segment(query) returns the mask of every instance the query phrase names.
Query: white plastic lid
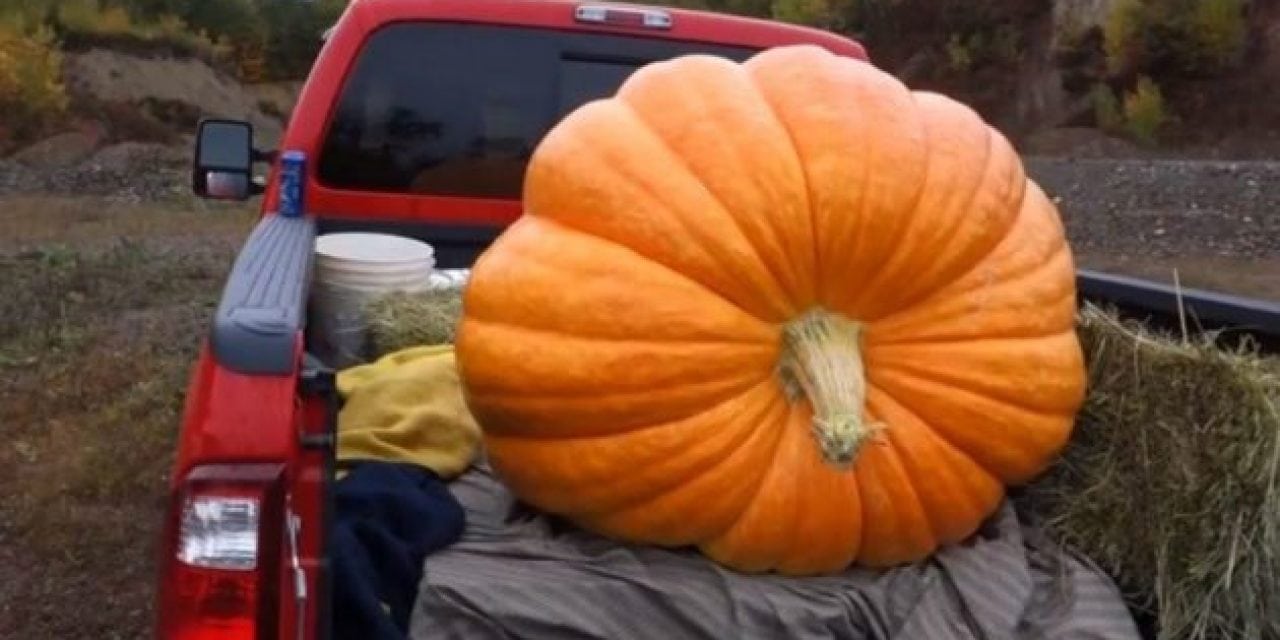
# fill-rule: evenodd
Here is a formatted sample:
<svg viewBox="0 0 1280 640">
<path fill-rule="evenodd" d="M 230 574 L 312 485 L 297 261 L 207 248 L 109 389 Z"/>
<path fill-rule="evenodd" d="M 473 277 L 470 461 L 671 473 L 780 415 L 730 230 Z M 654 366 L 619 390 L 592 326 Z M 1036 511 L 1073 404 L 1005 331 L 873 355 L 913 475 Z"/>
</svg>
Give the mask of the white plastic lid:
<svg viewBox="0 0 1280 640">
<path fill-rule="evenodd" d="M 423 262 L 434 262 L 434 250 L 432 246 L 424 242 L 401 236 L 394 235 L 362 232 L 349 232 L 322 235 L 317 238 L 315 250 L 321 256 L 343 261 L 383 263 Z"/>
</svg>

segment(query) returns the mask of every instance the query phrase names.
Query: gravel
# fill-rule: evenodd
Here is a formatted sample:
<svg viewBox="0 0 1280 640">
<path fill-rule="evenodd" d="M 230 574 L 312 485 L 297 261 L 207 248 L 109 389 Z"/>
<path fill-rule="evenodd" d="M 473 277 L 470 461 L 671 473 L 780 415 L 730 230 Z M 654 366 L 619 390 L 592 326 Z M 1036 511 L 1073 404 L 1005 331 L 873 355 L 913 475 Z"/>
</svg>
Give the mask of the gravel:
<svg viewBox="0 0 1280 640">
<path fill-rule="evenodd" d="M 1073 247 L 1085 252 L 1166 258 L 1187 255 L 1244 258 L 1271 258 L 1280 256 L 1280 162 L 1238 162 L 1171 160 L 1028 158 L 1025 162 L 1028 173 L 1059 204 Z"/>
<path fill-rule="evenodd" d="M 1058 203 L 1074 248 L 1085 253 L 1173 259 L 1184 255 L 1259 258 L 1280 258 L 1280 162 L 1243 162 L 1137 159 L 1092 159 L 1032 156 L 1025 159 L 1027 171 Z M 167 201 L 189 196 L 189 146 L 125 143 L 106 147 L 74 166 L 52 169 L 34 169 L 10 160 L 0 159 L 0 197 L 11 194 L 52 193 L 96 196 L 127 203 Z"/>
<path fill-rule="evenodd" d="M 31 167 L 10 159 L 0 159 L 0 196 L 48 193 L 104 197 L 110 200 L 127 203 L 156 202 L 172 200 L 189 194 L 189 161 L 186 149 L 155 144 L 123 143 L 103 148 L 86 159 L 73 165 L 53 168 Z"/>
</svg>

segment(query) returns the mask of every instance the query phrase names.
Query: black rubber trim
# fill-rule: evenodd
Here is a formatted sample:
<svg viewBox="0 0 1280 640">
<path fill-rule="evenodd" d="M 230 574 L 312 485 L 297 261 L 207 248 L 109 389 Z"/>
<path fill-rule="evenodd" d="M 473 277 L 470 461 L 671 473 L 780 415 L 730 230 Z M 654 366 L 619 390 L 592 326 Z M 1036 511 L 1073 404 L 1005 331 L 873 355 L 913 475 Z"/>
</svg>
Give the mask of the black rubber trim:
<svg viewBox="0 0 1280 640">
<path fill-rule="evenodd" d="M 453 225 L 426 223 L 410 223 L 335 217 L 320 218 L 318 233 L 323 234 L 355 231 L 393 234 L 417 239 L 431 244 L 434 248 L 437 268 L 446 269 L 469 268 L 475 260 L 498 236 L 504 230 L 503 226 L 475 225 Z"/>
<path fill-rule="evenodd" d="M 1081 269 L 1077 275 L 1078 294 L 1081 299 L 1113 305 L 1126 315 L 1139 316 L 1171 329 L 1181 326 L 1179 310 L 1181 304 L 1189 331 L 1220 330 L 1235 336 L 1250 335 L 1268 352 L 1280 352 L 1280 303 L 1197 289 L 1178 289 L 1173 286 L 1131 277 Z"/>
<path fill-rule="evenodd" d="M 296 344 L 299 333 L 305 325 L 306 304 L 316 229 L 313 219 L 269 215 L 262 219 L 247 240 L 233 266 L 216 313 L 211 332 L 211 349 L 216 362 L 231 370 L 250 375 L 290 375 L 295 372 Z"/>
<path fill-rule="evenodd" d="M 323 456 L 321 490 L 321 518 L 320 549 L 317 573 L 316 615 L 318 635 L 317 640 L 331 640 L 333 633 L 332 606 L 332 562 L 329 535 L 332 530 L 336 512 L 335 490 L 336 476 L 336 445 L 337 419 L 341 404 L 341 399 L 336 386 L 336 372 L 309 353 L 304 353 L 302 373 L 299 379 L 299 390 L 302 395 L 320 399 L 325 405 L 324 431 L 318 437 L 304 438 L 301 444 L 304 449 L 319 450 Z"/>
</svg>

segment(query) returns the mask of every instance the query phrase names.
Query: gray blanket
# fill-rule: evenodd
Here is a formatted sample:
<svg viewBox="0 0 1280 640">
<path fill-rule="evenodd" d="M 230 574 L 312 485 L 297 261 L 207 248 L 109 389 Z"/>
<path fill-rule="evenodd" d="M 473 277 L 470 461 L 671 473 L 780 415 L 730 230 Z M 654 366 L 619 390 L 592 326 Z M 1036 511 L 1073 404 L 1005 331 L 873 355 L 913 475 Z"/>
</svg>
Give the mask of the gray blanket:
<svg viewBox="0 0 1280 640">
<path fill-rule="evenodd" d="M 1006 505 L 965 545 L 945 549 L 927 561 L 881 573 L 853 568 L 838 576 L 796 579 L 777 576 L 747 576 L 723 569 L 692 551 L 625 546 L 572 528 L 535 513 L 518 504 L 482 464 L 452 483 L 452 490 L 467 510 L 467 529 L 461 542 L 428 557 L 410 630 L 416 640 L 443 638 L 482 640 L 490 638 L 648 640 L 792 638 L 801 639 L 1101 639 L 1138 639 L 1136 628 L 1111 581 L 1092 566 L 1053 545 L 1036 531 L 1020 524 L 1012 508 Z"/>
</svg>

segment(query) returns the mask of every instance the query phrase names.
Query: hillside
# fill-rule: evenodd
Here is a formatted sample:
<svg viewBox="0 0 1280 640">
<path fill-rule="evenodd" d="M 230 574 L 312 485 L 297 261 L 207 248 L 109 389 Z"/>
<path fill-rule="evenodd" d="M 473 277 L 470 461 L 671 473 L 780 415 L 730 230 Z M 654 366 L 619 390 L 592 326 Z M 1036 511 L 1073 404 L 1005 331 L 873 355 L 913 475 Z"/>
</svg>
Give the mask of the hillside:
<svg viewBox="0 0 1280 640">
<path fill-rule="evenodd" d="M 304 77 L 321 44 L 320 35 L 344 9 L 346 0 L 9 0 L 0 5 L 0 158 L 57 134 L 80 132 L 99 142 L 141 142 L 178 143 L 201 115 L 246 118 L 262 129 L 267 142 L 274 142 L 289 106 L 291 91 L 280 91 L 272 85 L 295 83 Z"/>
<path fill-rule="evenodd" d="M 1100 157 L 1156 157 L 1262 159 L 1280 156 L 1280 0 L 658 0 L 662 3 L 788 20 L 848 33 L 866 44 L 875 62 L 914 88 L 940 91 L 970 104 L 1030 154 Z M 289 90 L 305 73 L 319 44 L 319 34 L 339 13 L 347 0 L 302 3 L 288 0 L 10 0 L 0 12 L 0 158 L 60 133 L 81 132 L 102 144 L 128 141 L 176 144 L 201 114 L 251 119 L 269 142 L 277 135 L 289 106 Z"/>
</svg>

